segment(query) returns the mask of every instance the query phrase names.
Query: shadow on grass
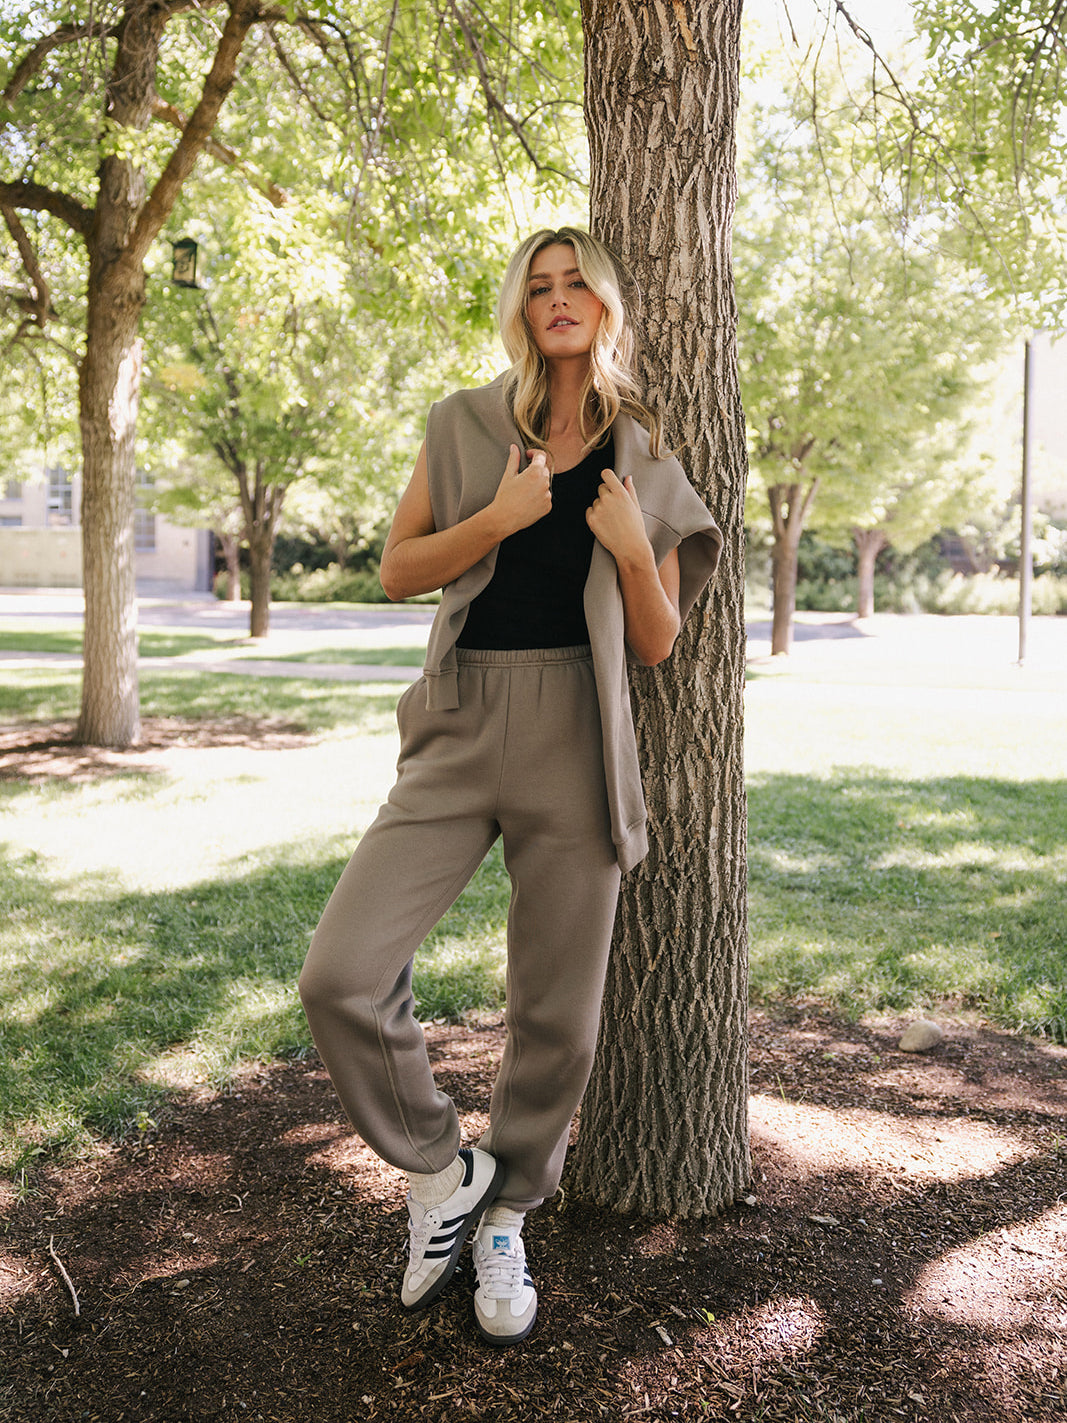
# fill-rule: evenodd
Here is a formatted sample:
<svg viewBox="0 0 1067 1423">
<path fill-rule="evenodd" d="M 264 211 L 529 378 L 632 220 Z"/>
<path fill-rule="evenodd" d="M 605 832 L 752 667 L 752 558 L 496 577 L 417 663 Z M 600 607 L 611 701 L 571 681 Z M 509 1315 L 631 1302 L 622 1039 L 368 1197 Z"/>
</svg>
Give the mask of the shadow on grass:
<svg viewBox="0 0 1067 1423">
<path fill-rule="evenodd" d="M 970 1007 L 1011 1027 L 1065 1039 L 1067 972 L 1062 910 L 1067 862 L 1067 786 L 1062 782 L 1017 783 L 959 778 L 917 783 L 851 772 L 820 780 L 782 775 L 753 777 L 750 804 L 751 936 L 753 998 L 763 1002 L 817 1001 L 856 1017 L 865 1010 Z M 342 868 L 348 837 L 321 844 L 279 848 L 266 866 L 174 892 L 117 893 L 90 881 L 64 885 L 12 846 L 0 867 L 0 885 L 10 916 L 0 938 L 7 966 L 0 1044 L 0 1087 L 9 1124 L 28 1153 L 85 1140 L 87 1126 L 118 1138 L 157 1115 L 168 1099 L 175 1053 L 207 1081 L 224 1081 L 238 1063 L 304 1049 L 309 1041 L 294 987 L 312 930 Z M 422 1017 L 448 1019 L 501 1002 L 503 941 L 509 886 L 497 849 L 416 962 L 416 991 Z"/>
<path fill-rule="evenodd" d="M 42 873 L 32 858 L 9 851 L 0 867 L 3 898 L 15 911 L 0 943 L 6 968 L 0 1031 L 0 1098 L 17 1165 L 56 1148 L 84 1144 L 88 1130 L 117 1139 L 142 1129 L 192 1082 L 224 1083 L 240 1064 L 307 1050 L 310 1041 L 295 986 L 313 929 L 346 860 L 331 850 L 301 845 L 278 851 L 268 867 L 172 892 L 120 893 L 59 884 Z M 423 1018 L 450 1018 L 471 1008 L 499 1006 L 503 991 L 502 935 L 507 906 L 507 878 L 495 851 L 416 957 L 416 1007 Z"/>
<path fill-rule="evenodd" d="M 750 934 L 754 993 L 764 1000 L 812 997 L 847 1011 L 949 1007 L 975 1008 L 1014 1028 L 1067 1041 L 1067 941 L 1063 916 L 1067 878 L 1067 781 L 1018 782 L 964 777 L 909 782 L 874 772 L 847 771 L 821 778 L 775 774 L 752 776 L 749 785 Z"/>
<path fill-rule="evenodd" d="M 13 718 L 13 724 L 0 729 L 0 793 L 8 802 L 25 793 L 59 795 L 63 789 L 102 779 L 141 778 L 147 788 L 168 774 L 159 763 L 160 752 L 181 748 L 273 750 L 294 748 L 312 738 L 340 728 L 368 736 L 393 729 L 399 688 L 369 682 L 356 685 L 283 678 L 269 680 L 229 674 L 223 677 L 192 671 L 143 674 L 142 729 L 138 744 L 125 749 L 78 745 L 73 739 L 78 711 L 75 679 L 22 671 L 12 683 L 0 687 L 0 712 Z"/>
<path fill-rule="evenodd" d="M 309 733 L 343 727 L 372 732 L 391 725 L 401 688 L 394 685 L 319 682 L 301 677 L 265 679 L 233 673 L 222 676 L 189 669 L 146 670 L 140 678 L 142 721 L 168 717 L 193 722 L 240 720 L 250 729 L 258 722 L 268 725 L 281 719 Z M 74 724 L 80 711 L 80 671 L 7 668 L 0 689 L 0 716 L 25 723 L 28 733 L 36 726 L 62 720 Z"/>
</svg>

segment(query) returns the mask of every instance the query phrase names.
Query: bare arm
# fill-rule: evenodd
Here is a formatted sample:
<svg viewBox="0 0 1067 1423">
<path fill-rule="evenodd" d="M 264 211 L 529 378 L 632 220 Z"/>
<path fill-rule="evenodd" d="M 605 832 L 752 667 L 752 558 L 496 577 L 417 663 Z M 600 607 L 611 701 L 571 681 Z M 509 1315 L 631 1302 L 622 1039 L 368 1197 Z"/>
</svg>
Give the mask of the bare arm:
<svg viewBox="0 0 1067 1423">
<path fill-rule="evenodd" d="M 615 558 L 624 605 L 626 641 L 637 659 L 645 665 L 653 666 L 666 658 L 672 650 L 680 628 L 679 597 L 679 572 L 677 550 L 672 550 L 657 569 L 654 552 L 645 532 L 642 513 L 630 477 L 622 484 L 612 470 L 605 470 L 597 499 L 588 511 L 587 520 L 594 534 Z"/>
<path fill-rule="evenodd" d="M 440 589 L 473 566 L 507 536 L 543 517 L 551 507 L 550 481 L 544 452 L 535 451 L 526 470 L 518 470 L 520 451 L 516 445 L 510 446 L 507 464 L 493 503 L 450 528 L 436 530 L 430 498 L 425 444 L 422 446 L 410 481 L 399 502 L 381 559 L 380 578 L 388 598 L 397 600 Z"/>
</svg>

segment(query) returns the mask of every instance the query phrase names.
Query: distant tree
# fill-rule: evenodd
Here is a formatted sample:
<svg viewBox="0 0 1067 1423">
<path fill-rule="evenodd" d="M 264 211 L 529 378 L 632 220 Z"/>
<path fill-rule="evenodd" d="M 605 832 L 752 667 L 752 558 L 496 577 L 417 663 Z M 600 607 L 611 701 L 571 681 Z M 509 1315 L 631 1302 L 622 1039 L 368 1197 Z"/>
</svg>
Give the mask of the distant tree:
<svg viewBox="0 0 1067 1423">
<path fill-rule="evenodd" d="M 750 433 L 750 504 L 765 499 L 772 535 L 772 652 L 787 653 L 791 646 L 800 535 L 809 526 L 831 536 L 879 527 L 878 509 L 892 501 L 892 490 L 913 484 L 928 471 L 918 456 L 935 448 L 934 434 L 962 417 L 976 386 L 976 370 L 1000 335 L 996 310 L 969 275 L 932 249 L 936 228 L 931 220 L 921 244 L 892 231 L 866 173 L 855 171 L 855 136 L 842 124 L 813 126 L 797 92 L 786 91 L 784 101 L 749 104 L 735 240 L 735 269 L 742 320 L 740 344 L 742 384 Z M 885 531 L 860 535 L 864 559 L 872 559 Z"/>
<path fill-rule="evenodd" d="M 44 322 L 46 283 L 20 214 L 47 214 L 73 232 L 84 246 L 88 269 L 85 345 L 79 372 L 79 406 L 83 461 L 83 568 L 85 603 L 83 701 L 77 734 L 82 741 L 126 746 L 139 735 L 132 533 L 135 490 L 135 437 L 143 352 L 138 332 L 145 295 L 144 263 L 233 86 L 242 48 L 260 13 L 254 0 L 231 0 L 222 27 L 213 34 L 199 14 L 190 18 L 183 0 L 165 6 L 130 0 L 115 12 L 95 12 L 89 7 L 7 6 L 3 19 L 2 49 L 14 60 L 2 96 L 7 106 L 3 150 L 7 170 L 21 169 L 20 176 L 0 182 L 0 204 L 16 217 L 15 237 Z M 183 32 L 179 63 L 184 94 L 196 94 L 168 156 L 150 182 L 146 134 L 159 100 L 157 78 L 168 27 L 180 24 Z M 83 103 L 82 80 L 97 90 L 96 103 Z M 206 51 L 209 66 L 203 78 L 196 72 Z"/>
<path fill-rule="evenodd" d="M 210 154 L 277 205 L 284 197 L 275 164 L 285 165 L 291 138 L 318 124 L 326 139 L 315 161 L 345 195 L 351 228 L 361 225 L 363 192 L 376 174 L 386 184 L 395 221 L 385 241 L 363 236 L 382 261 L 399 252 L 412 264 L 431 264 L 449 225 L 444 214 L 431 235 L 413 193 L 428 191 L 423 179 L 449 160 L 462 167 L 464 146 L 479 126 L 502 169 L 516 148 L 534 153 L 554 142 L 561 103 L 540 93 L 550 63 L 565 53 L 566 25 L 546 24 L 543 12 L 516 17 L 504 2 L 475 7 L 444 0 L 418 7 L 354 0 L 322 0 L 311 15 L 247 0 L 116 0 L 101 7 L 84 0 L 9 0 L 0 13 L 0 65 L 7 69 L 0 112 L 0 211 L 23 270 L 28 319 L 40 328 L 61 299 L 43 260 L 61 232 L 82 263 L 85 316 L 78 347 L 83 488 L 84 664 L 79 740 L 124 746 L 138 737 L 133 529 L 137 425 L 144 354 L 141 326 L 149 258 L 201 154 Z M 305 125 L 275 126 L 272 99 L 292 91 L 305 106 Z M 452 213 L 453 247 L 464 242 L 465 213 Z M 395 124 L 390 95 L 411 124 Z M 443 156 L 438 139 L 451 136 Z"/>
</svg>

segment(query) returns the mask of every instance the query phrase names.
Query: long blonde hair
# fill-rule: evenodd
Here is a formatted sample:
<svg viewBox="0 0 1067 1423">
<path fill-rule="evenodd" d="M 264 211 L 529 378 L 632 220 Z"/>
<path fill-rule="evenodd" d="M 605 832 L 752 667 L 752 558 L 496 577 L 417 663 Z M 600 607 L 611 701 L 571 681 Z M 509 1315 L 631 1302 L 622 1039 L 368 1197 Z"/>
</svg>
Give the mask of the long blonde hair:
<svg viewBox="0 0 1067 1423">
<path fill-rule="evenodd" d="M 603 243 L 583 229 L 564 227 L 557 230 L 543 229 L 528 237 L 512 256 L 505 273 L 498 303 L 498 317 L 503 345 L 512 364 L 505 377 L 505 392 L 520 432 L 529 444 L 542 447 L 549 436 L 550 402 L 546 362 L 535 344 L 527 313 L 529 271 L 536 254 L 556 242 L 573 246 L 579 274 L 604 307 L 590 352 L 589 370 L 579 397 L 579 427 L 586 449 L 598 448 L 607 441 L 613 421 L 620 411 L 630 414 L 649 431 L 651 450 L 655 458 L 663 458 L 661 421 L 644 403 L 634 369 L 634 338 L 631 314 L 637 303 L 636 285 L 623 262 Z"/>
</svg>

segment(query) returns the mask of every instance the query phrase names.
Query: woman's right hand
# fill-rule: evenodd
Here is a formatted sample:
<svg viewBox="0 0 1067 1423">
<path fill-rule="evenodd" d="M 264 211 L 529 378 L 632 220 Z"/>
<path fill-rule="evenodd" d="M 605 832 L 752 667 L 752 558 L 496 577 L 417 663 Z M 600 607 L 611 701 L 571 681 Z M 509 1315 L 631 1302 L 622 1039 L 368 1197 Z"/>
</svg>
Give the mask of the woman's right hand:
<svg viewBox="0 0 1067 1423">
<path fill-rule="evenodd" d="M 511 444 L 505 472 L 492 502 L 459 523 L 440 530 L 435 527 L 429 483 L 425 444 L 421 447 L 409 484 L 402 495 L 381 557 L 380 580 L 389 599 L 401 599 L 441 589 L 481 560 L 507 536 L 541 519 L 551 508 L 550 479 L 545 451 L 531 451 L 529 467 L 519 472 L 520 448 Z"/>
<path fill-rule="evenodd" d="M 542 450 L 528 450 L 530 462 L 525 469 L 519 470 L 520 448 L 511 443 L 507 463 L 497 491 L 490 507 L 501 528 L 501 539 L 533 524 L 545 516 L 552 507 L 551 484 L 546 452 Z"/>
</svg>

